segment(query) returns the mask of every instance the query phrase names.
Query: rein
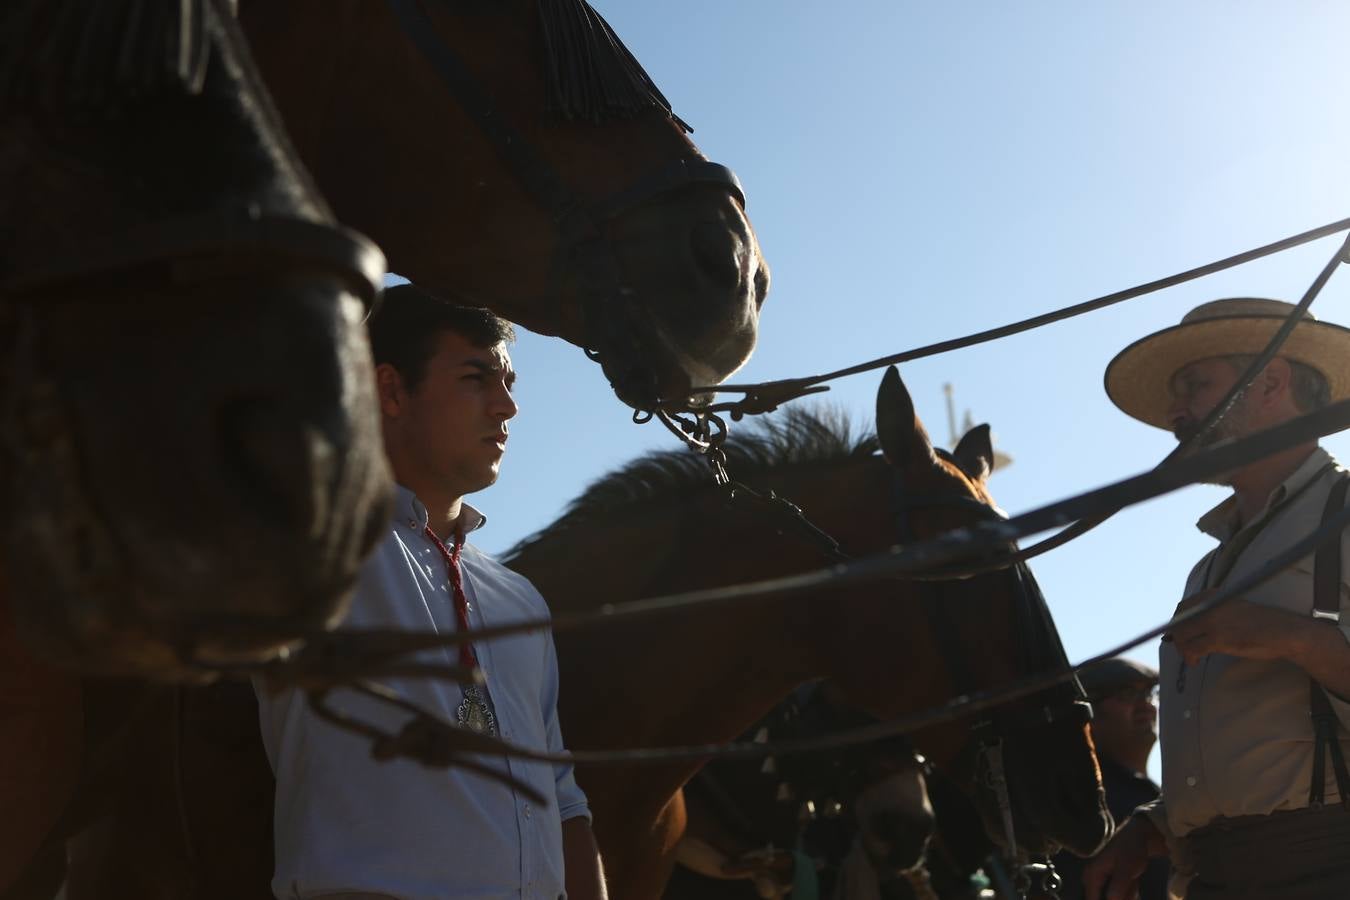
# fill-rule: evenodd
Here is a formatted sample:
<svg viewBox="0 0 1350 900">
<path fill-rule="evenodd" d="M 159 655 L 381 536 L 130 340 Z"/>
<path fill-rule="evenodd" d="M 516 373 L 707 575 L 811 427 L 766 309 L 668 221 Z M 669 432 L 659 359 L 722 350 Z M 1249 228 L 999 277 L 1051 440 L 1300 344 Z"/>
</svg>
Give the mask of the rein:
<svg viewBox="0 0 1350 900">
<path fill-rule="evenodd" d="M 733 587 L 685 593 L 604 608 L 599 612 L 532 621 L 452 635 L 421 635 L 392 631 L 324 633 L 274 662 L 249 667 L 202 665 L 203 670 L 225 676 L 257 674 L 276 684 L 292 684 L 289 669 L 297 665 L 304 676 L 298 680 L 319 714 L 373 739 L 381 757 L 409 756 L 431 765 L 472 764 L 478 755 L 510 756 L 552 763 L 597 764 L 656 764 L 717 758 L 758 758 L 781 754 L 831 751 L 964 718 L 1072 681 L 1077 670 L 1119 654 L 1260 585 L 1341 533 L 1350 523 L 1349 507 L 1257 570 L 1220 588 L 1210 599 L 1078 665 L 1032 675 L 998 689 L 965 694 L 931 709 L 829 735 L 775 742 L 548 754 L 471 733 L 443 722 L 382 686 L 365 680 L 367 659 L 362 656 L 368 640 L 380 648 L 373 660 L 386 668 L 382 674 L 416 674 L 414 664 L 395 662 L 399 656 L 419 650 L 537 630 L 593 627 L 609 621 L 680 614 L 690 607 L 733 603 L 767 595 L 785 595 L 904 574 L 1012 541 L 1065 520 L 1090 514 L 1093 506 L 1127 505 L 1154 497 L 1320 435 L 1350 427 L 1350 401 L 1345 401 L 1277 427 L 1104 488 L 1008 520 L 985 523 L 889 553 L 835 566 L 829 570 Z M 398 735 L 348 718 L 327 704 L 327 694 L 342 680 L 351 681 L 353 688 L 413 713 L 414 720 Z M 422 674 L 473 677 L 429 665 Z"/>
</svg>

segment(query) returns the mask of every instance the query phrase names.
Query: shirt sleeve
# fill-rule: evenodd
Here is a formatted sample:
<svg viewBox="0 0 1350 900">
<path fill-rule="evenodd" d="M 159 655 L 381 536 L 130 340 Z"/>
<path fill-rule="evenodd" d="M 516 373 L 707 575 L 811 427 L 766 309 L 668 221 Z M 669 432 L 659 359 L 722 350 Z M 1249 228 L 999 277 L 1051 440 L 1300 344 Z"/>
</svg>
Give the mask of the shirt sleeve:
<svg viewBox="0 0 1350 900">
<path fill-rule="evenodd" d="M 544 714 L 548 751 L 561 752 L 566 749 L 559 724 L 557 712 L 557 701 L 559 690 L 559 681 L 556 651 L 552 635 L 550 632 L 545 639 L 545 651 L 544 678 L 541 697 L 541 710 Z M 557 801 L 561 822 L 582 816 L 590 821 L 591 815 L 586 797 L 575 781 L 573 767 L 569 764 L 556 764 L 554 768 Z"/>
</svg>

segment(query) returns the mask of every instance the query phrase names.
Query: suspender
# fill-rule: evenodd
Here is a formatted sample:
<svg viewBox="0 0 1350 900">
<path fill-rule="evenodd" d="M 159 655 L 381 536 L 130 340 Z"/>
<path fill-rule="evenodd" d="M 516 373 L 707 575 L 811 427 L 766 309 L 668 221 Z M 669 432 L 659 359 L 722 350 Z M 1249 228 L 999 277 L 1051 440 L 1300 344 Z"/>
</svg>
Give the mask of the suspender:
<svg viewBox="0 0 1350 900">
<path fill-rule="evenodd" d="M 1321 807 L 1325 799 L 1325 762 L 1328 751 L 1331 757 L 1337 788 L 1343 806 L 1350 811 L 1350 776 L 1338 737 L 1339 720 L 1324 689 L 1310 678 L 1310 713 L 1314 732 L 1313 765 L 1308 806 Z M 1314 559 L 1314 606 L 1312 614 L 1316 618 L 1340 622 L 1340 590 L 1342 571 L 1342 541 L 1337 539 L 1326 542 L 1316 551 Z M 1323 524 L 1344 507 L 1350 480 L 1350 474 L 1343 474 L 1332 487 L 1322 517 Z"/>
</svg>

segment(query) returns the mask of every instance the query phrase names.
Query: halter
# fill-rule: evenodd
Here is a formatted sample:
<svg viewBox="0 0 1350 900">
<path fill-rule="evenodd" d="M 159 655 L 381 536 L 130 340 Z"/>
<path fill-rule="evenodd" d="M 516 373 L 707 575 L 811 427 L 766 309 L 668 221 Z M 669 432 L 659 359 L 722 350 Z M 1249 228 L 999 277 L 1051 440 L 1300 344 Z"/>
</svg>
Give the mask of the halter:
<svg viewBox="0 0 1350 900">
<path fill-rule="evenodd" d="M 645 359 L 646 349 L 639 337 L 643 323 L 633 306 L 613 243 L 606 237 L 604 225 L 652 199 L 696 185 L 710 185 L 726 190 L 745 208 L 745 196 L 739 181 L 729 167 L 697 158 L 678 159 L 609 196 L 589 201 L 580 197 L 523 134 L 511 125 L 488 93 L 455 52 L 438 37 L 433 23 L 416 0 L 387 0 L 404 33 L 434 69 L 464 112 L 473 120 L 524 191 L 549 215 L 557 236 L 551 294 L 560 293 L 557 281 L 564 272 L 574 268 L 579 277 L 585 354 L 600 365 L 618 397 L 639 410 L 654 410 L 660 401 L 655 376 Z"/>
<path fill-rule="evenodd" d="M 1017 842 L 1012 800 L 1003 753 L 1006 740 L 1029 729 L 1066 721 L 1086 724 L 1092 717 L 1091 707 L 1076 677 L 1066 690 L 1044 692 L 1045 701 L 1030 710 L 1017 713 L 1000 710 L 971 727 L 977 743 L 977 767 L 985 787 L 994 794 L 1004 834 L 1004 863 L 1014 871 L 1011 881 L 1019 895 L 1056 898 L 1059 880 L 1048 860 L 1032 858 Z M 1025 561 L 998 567 L 1015 578 L 1016 630 L 1022 674 L 1029 674 L 1049 668 L 1070 668 L 1069 660 L 1053 628 L 1044 599 Z M 729 502 L 752 506 L 760 513 L 779 522 L 779 533 L 794 532 L 837 563 L 852 560 L 832 537 L 809 521 L 800 508 L 770 491 L 766 496 L 732 480 L 725 482 Z M 922 581 L 921 601 L 939 644 L 950 679 L 958 694 L 970 694 L 976 687 L 947 602 L 948 580 Z M 898 469 L 892 467 L 892 516 L 896 538 L 902 544 L 916 539 L 912 516 L 916 510 L 940 508 L 969 510 L 984 518 L 1006 518 L 997 508 L 969 495 L 914 492 L 907 487 Z"/>
<path fill-rule="evenodd" d="M 1003 752 L 1008 738 L 1025 731 L 1063 721 L 1087 723 L 1093 714 L 1076 677 L 1067 691 L 1045 691 L 1044 701 L 1028 712 L 1010 713 L 1001 708 L 971 727 L 976 741 L 976 767 L 982 782 L 994 795 L 1004 833 L 1004 861 L 1015 872 L 1012 881 L 1018 896 L 1057 898 L 1059 880 L 1048 860 L 1032 858 L 1017 842 L 1013 804 Z M 1070 668 L 1069 662 L 1052 624 L 1043 598 L 1025 561 L 1018 561 L 1003 568 L 1015 578 L 1016 636 L 1021 658 L 1021 676 L 1050 668 Z M 976 688 L 951 615 L 951 604 L 944 602 L 950 586 L 946 580 L 928 581 L 921 601 L 940 646 L 949 677 L 958 694 L 968 694 Z M 915 539 L 910 513 L 918 508 L 977 506 L 983 516 L 1005 517 L 994 508 L 970 497 L 915 494 L 907 490 L 896 469 L 892 492 L 896 529 L 902 541 Z"/>
</svg>

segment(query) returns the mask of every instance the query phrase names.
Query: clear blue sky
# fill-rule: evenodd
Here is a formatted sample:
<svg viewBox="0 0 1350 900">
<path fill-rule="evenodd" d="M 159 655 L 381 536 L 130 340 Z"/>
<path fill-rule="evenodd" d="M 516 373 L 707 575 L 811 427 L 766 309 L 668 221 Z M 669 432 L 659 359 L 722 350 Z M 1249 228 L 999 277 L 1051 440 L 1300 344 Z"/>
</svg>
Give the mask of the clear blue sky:
<svg viewBox="0 0 1350 900">
<path fill-rule="evenodd" d="M 736 380 L 761 380 L 817 372 L 1024 317 L 1154 278 L 1350 215 L 1350 118 L 1346 114 L 1345 35 L 1350 34 L 1350 6 L 1338 2 L 931 3 L 855 0 L 829 4 L 759 0 L 694 0 L 661 4 L 592 0 L 647 67 L 710 157 L 737 170 L 774 279 L 756 355 Z M 1296 300 L 1334 248 L 1325 242 L 1025 336 L 909 364 L 901 370 L 935 438 L 947 438 L 942 383 L 954 382 L 958 407 L 993 425 L 999 446 L 1016 459 L 991 482 L 999 502 L 1013 514 L 1151 467 L 1174 442 L 1114 410 L 1100 385 L 1104 365 L 1122 346 L 1211 298 L 1248 294 Z M 491 517 L 478 543 L 495 552 L 549 522 L 590 480 L 646 449 L 672 445 L 659 426 L 634 427 L 594 366 L 569 345 L 525 334 L 515 349 L 521 407 L 500 484 L 473 498 Z M 1094 653 L 1169 616 L 1190 566 L 1210 545 L 1192 525 L 1224 492 L 1198 486 L 1124 512 L 1095 532 L 1034 565 L 1072 658 Z M 864 374 L 839 384 L 827 397 L 868 423 L 878 377 Z M 1319 316 L 1350 324 L 1350 272 L 1341 272 L 1313 309 Z M 1340 435 L 1325 443 L 1343 459 L 1350 459 L 1350 440 Z M 1133 654 L 1156 663 L 1156 644 Z"/>
</svg>

